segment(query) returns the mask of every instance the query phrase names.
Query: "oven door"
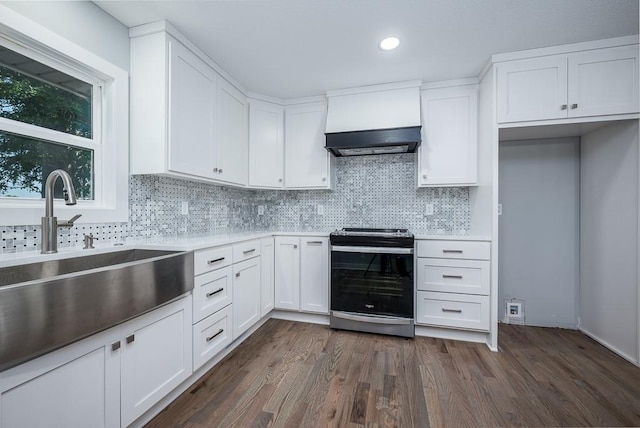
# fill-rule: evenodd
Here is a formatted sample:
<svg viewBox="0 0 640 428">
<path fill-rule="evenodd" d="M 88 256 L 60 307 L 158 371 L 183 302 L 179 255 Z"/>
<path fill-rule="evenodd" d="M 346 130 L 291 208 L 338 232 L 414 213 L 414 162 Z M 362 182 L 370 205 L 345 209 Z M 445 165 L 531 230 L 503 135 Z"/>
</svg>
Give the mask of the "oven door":
<svg viewBox="0 0 640 428">
<path fill-rule="evenodd" d="M 406 318 L 413 318 L 414 302 L 414 269 L 413 248 L 360 247 L 332 246 L 331 257 L 331 310 L 335 311 Z"/>
</svg>

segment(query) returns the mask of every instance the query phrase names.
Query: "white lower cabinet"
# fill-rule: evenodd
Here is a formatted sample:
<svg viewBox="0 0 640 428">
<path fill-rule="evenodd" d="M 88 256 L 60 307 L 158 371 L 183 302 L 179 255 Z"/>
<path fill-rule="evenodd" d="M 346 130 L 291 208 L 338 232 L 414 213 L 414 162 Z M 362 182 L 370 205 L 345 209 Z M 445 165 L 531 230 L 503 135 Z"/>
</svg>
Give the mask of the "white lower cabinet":
<svg viewBox="0 0 640 428">
<path fill-rule="evenodd" d="M 6 371 L 0 373 L 0 424 L 1 428 L 74 427 L 126 427 L 192 374 L 192 362 L 191 295 L 132 320 Z"/>
<path fill-rule="evenodd" d="M 308 312 L 315 312 L 325 314 L 329 312 L 329 290 L 328 286 L 329 282 L 329 261 L 328 238 L 301 238 L 300 277 L 300 310 Z"/>
<path fill-rule="evenodd" d="M 233 339 L 237 338 L 245 332 L 259 320 L 261 311 L 260 284 L 261 277 L 260 272 L 260 257 L 234 264 L 233 269 L 234 274 L 233 281 Z"/>
<path fill-rule="evenodd" d="M 329 260 L 328 237 L 275 237 L 275 308 L 281 309 L 328 314 L 329 287 Z"/>
<path fill-rule="evenodd" d="M 121 410 L 122 426 L 127 426 L 149 409 L 191 375 L 192 371 L 192 330 L 191 325 L 192 315 L 191 298 L 187 298 L 173 304 L 162 307 L 151 313 L 146 314 L 123 325 L 122 331 L 121 376 Z"/>
<path fill-rule="evenodd" d="M 417 253 L 416 266 L 417 271 L 416 286 L 416 310 L 415 323 L 421 325 L 487 332 L 490 328 L 490 243 L 482 241 L 442 240 L 416 240 Z"/>
<path fill-rule="evenodd" d="M 451 293 L 442 293 L 418 291 L 416 308 L 417 312 L 416 317 L 416 323 L 446 327 L 487 331 L 489 330 L 490 311 L 489 310 L 489 297 L 485 296 Z"/>
<path fill-rule="evenodd" d="M 231 343 L 233 339 L 232 332 L 232 309 L 233 305 L 229 305 L 220 310 L 193 326 L 193 359 L 194 371 L 198 369 Z"/>
<path fill-rule="evenodd" d="M 263 317 L 274 308 L 274 277 L 275 259 L 274 238 L 270 237 L 261 240 L 261 305 L 260 316 Z"/>
<path fill-rule="evenodd" d="M 299 310 L 300 294 L 300 253 L 299 246 L 300 239 L 296 237 L 275 237 L 275 309 Z"/>
</svg>

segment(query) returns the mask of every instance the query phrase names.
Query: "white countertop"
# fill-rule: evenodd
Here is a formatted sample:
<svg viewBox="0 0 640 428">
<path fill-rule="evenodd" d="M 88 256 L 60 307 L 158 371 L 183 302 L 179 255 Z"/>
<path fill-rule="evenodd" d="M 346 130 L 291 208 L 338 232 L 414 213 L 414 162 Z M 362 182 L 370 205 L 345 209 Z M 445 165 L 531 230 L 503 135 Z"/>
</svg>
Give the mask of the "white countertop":
<svg viewBox="0 0 640 428">
<path fill-rule="evenodd" d="M 177 237 L 173 236 L 129 239 L 123 244 L 103 243 L 99 241 L 94 244 L 96 248 L 89 250 L 83 250 L 81 246 L 60 248 L 58 253 L 52 254 L 42 254 L 38 251 L 25 251 L 0 254 L 0 267 L 73 257 L 80 257 L 89 255 L 137 248 L 144 249 L 152 249 L 172 251 L 192 251 L 217 246 L 233 244 L 239 242 L 273 236 L 296 236 L 329 237 L 329 231 L 318 232 L 302 231 L 257 231 L 253 232 L 241 232 L 223 235 L 186 237 Z M 478 241 L 491 241 L 491 237 L 479 236 L 449 235 L 438 235 L 415 233 L 415 239 L 426 240 L 455 240 Z"/>
</svg>

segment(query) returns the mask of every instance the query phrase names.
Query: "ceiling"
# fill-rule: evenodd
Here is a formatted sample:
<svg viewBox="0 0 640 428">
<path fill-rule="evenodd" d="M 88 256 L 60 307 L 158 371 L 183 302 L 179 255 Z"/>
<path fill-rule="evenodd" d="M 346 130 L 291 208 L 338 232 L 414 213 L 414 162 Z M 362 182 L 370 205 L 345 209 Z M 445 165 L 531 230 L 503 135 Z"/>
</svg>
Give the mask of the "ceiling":
<svg viewBox="0 0 640 428">
<path fill-rule="evenodd" d="M 285 99 L 319 95 L 328 90 L 398 81 L 419 79 L 425 82 L 475 77 L 492 54 L 569 43 L 638 34 L 639 0 L 255 0 L 199 1 L 182 0 L 178 1 L 95 1 L 97 5 L 128 27 L 166 19 L 207 54 L 249 91 Z M 386 52 L 378 48 L 378 42 L 386 35 L 396 35 L 402 41 L 397 50 Z"/>
</svg>

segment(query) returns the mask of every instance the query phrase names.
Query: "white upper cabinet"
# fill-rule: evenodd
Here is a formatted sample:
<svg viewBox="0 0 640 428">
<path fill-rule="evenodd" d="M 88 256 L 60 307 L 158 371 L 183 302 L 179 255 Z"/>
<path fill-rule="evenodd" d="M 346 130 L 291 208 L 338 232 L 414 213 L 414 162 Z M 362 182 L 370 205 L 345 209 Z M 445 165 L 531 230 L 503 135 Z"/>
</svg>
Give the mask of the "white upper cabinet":
<svg viewBox="0 0 640 428">
<path fill-rule="evenodd" d="M 610 48 L 589 50 L 581 52 L 502 62 L 497 65 L 498 90 L 497 103 L 498 123 L 534 121 L 635 113 L 639 112 L 638 91 L 638 45 L 630 45 Z"/>
<path fill-rule="evenodd" d="M 249 185 L 253 187 L 280 188 L 284 187 L 284 106 L 251 99 L 249 103 Z"/>
<path fill-rule="evenodd" d="M 639 111 L 638 74 L 638 45 L 628 46 L 590 51 L 570 55 L 568 61 L 568 71 L 569 117 L 587 116 L 630 113 Z"/>
<path fill-rule="evenodd" d="M 418 187 L 437 186 L 472 185 L 477 184 L 477 139 L 478 89 L 474 84 L 469 86 L 442 88 L 426 90 L 422 92 L 422 113 L 423 117 L 422 142 L 418 151 Z"/>
<path fill-rule="evenodd" d="M 565 55 L 513 61 L 499 64 L 497 69 L 498 91 L 498 123 L 567 118 L 567 60 Z"/>
<path fill-rule="evenodd" d="M 248 180 L 248 111 L 246 97 L 239 91 L 224 79 L 219 77 L 217 95 L 217 129 L 216 147 L 218 151 L 217 156 L 217 171 L 220 180 L 235 184 L 246 185 Z"/>
<path fill-rule="evenodd" d="M 285 184 L 287 188 L 316 188 L 321 189 L 332 188 L 333 183 L 332 174 L 332 167 L 333 161 L 332 156 L 325 148 L 325 138 L 324 134 L 327 108 L 324 102 L 287 106 L 285 110 Z"/>
<path fill-rule="evenodd" d="M 204 177 L 213 177 L 213 169 L 217 161 L 217 154 L 214 149 L 214 130 L 216 83 L 217 77 L 210 67 L 178 42 L 170 40 L 168 46 L 170 54 L 169 71 L 169 85 L 170 89 L 168 118 L 169 124 L 169 145 L 168 168 L 172 171 Z"/>
<path fill-rule="evenodd" d="M 216 72 L 209 62 L 195 47 L 183 43 L 165 31 L 155 32 L 153 28 L 146 26 L 136 27 L 130 30 L 131 41 L 130 134 L 131 174 L 161 174 L 231 185 L 246 186 L 248 181 L 248 111 L 246 97 L 230 83 Z M 166 23 L 163 28 L 171 27 Z"/>
</svg>

